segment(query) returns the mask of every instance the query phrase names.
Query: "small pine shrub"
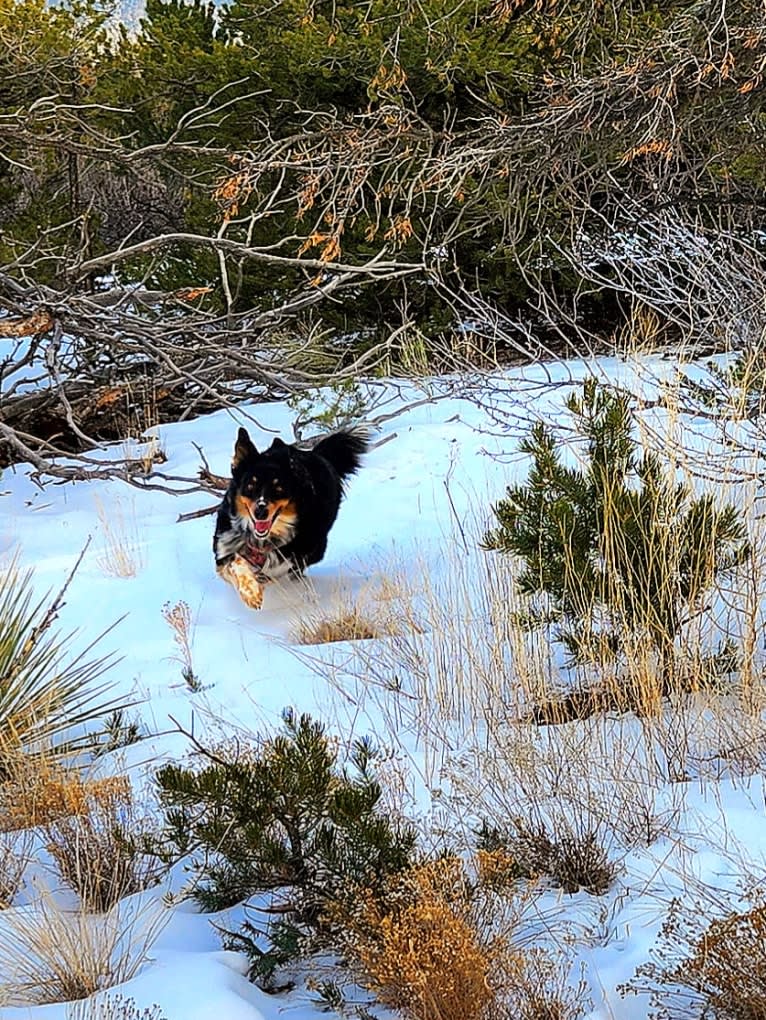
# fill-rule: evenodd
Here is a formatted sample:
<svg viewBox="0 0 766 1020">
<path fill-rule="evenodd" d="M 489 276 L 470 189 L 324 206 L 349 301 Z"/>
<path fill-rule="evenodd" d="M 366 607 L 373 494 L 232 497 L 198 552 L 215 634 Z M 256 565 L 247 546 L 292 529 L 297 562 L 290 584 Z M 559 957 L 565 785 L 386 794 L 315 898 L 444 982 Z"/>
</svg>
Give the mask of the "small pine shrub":
<svg viewBox="0 0 766 1020">
<path fill-rule="evenodd" d="M 622 988 L 622 992 L 649 993 L 654 1012 L 650 1014 L 656 1020 L 676 1020 L 696 1018 L 703 1015 L 718 1020 L 766 1020 L 766 906 L 758 905 L 746 911 L 711 920 L 703 904 L 693 912 L 684 910 L 679 902 L 674 902 L 661 932 L 653 961 L 640 967 L 632 981 Z"/>
<path fill-rule="evenodd" d="M 735 354 L 723 366 L 711 362 L 706 365 L 708 376 L 705 382 L 683 375 L 681 381 L 682 391 L 690 404 L 704 407 L 706 411 L 715 413 L 728 422 L 745 418 L 754 420 L 761 416 L 766 408 L 766 355 L 761 344 L 750 346 Z"/>
<path fill-rule="evenodd" d="M 288 711 L 284 715 L 284 731 L 234 759 L 217 755 L 199 772 L 175 765 L 164 765 L 155 776 L 165 816 L 165 854 L 203 851 L 203 859 L 194 866 L 197 880 L 192 893 L 205 910 L 218 911 L 266 890 L 279 891 L 282 919 L 270 927 L 266 951 L 258 946 L 259 933 L 248 921 L 239 932 L 228 933 L 227 945 L 250 953 L 252 978 L 268 982 L 278 965 L 308 951 L 330 936 L 325 919 L 327 904 L 346 895 L 351 887 L 373 887 L 408 865 L 414 851 L 414 831 L 398 824 L 380 808 L 382 792 L 373 772 L 374 752 L 367 740 L 355 742 L 347 765 L 338 762 L 338 751 L 319 723 Z"/>
<path fill-rule="evenodd" d="M 138 742 L 142 739 L 140 718 L 128 719 L 123 709 L 116 709 L 103 720 L 103 728 L 101 733 L 95 735 L 92 753 L 94 757 L 99 757 Z"/>
<path fill-rule="evenodd" d="M 646 641 L 656 653 L 663 682 L 670 680 L 674 657 L 674 643 L 684 621 L 702 606 L 713 584 L 746 560 L 750 553 L 741 516 L 734 506 L 717 507 L 711 495 L 695 497 L 687 485 L 667 479 L 655 454 L 639 455 L 628 398 L 608 392 L 592 379 L 585 382 L 581 396 L 572 396 L 567 403 L 577 431 L 588 443 L 583 467 L 566 467 L 552 433 L 539 423 L 520 447 L 533 461 L 527 484 L 508 488 L 506 496 L 492 508 L 498 525 L 486 534 L 483 547 L 519 556 L 524 564 L 519 579 L 520 590 L 532 600 L 527 623 L 532 627 L 548 621 L 558 622 L 560 636 L 576 659 L 597 659 L 624 649 L 627 644 Z"/>
<path fill-rule="evenodd" d="M 340 429 L 357 422 L 364 417 L 367 411 L 367 400 L 358 382 L 351 378 L 337 380 L 323 389 L 315 389 L 301 392 L 288 397 L 287 403 L 295 415 L 293 426 L 294 434 L 301 440 L 306 431 L 311 428 L 323 431 Z"/>
<path fill-rule="evenodd" d="M 108 911 L 123 897 L 143 890 L 159 880 L 161 869 L 155 857 L 144 852 L 149 835 L 145 821 L 136 810 L 128 780 L 119 776 L 110 780 L 90 784 L 86 789 L 84 805 L 78 813 L 58 818 L 45 827 L 47 847 L 62 881 L 76 892 L 85 908 L 98 914 Z"/>
</svg>

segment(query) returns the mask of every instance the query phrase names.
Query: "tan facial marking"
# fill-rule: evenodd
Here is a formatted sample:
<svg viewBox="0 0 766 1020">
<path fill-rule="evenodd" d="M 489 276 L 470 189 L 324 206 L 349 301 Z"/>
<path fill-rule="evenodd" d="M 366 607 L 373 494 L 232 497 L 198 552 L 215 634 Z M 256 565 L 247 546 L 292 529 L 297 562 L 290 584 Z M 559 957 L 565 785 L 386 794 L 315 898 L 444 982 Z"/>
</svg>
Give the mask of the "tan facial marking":
<svg viewBox="0 0 766 1020">
<path fill-rule="evenodd" d="M 251 516 L 253 501 L 240 493 L 235 494 L 235 508 L 238 515 L 245 518 L 250 518 Z"/>
<path fill-rule="evenodd" d="M 278 511 L 278 515 L 271 529 L 270 534 L 273 540 L 280 541 L 288 539 L 297 521 L 297 511 L 293 503 L 290 500 L 284 499 L 269 505 L 270 517 Z"/>
<path fill-rule="evenodd" d="M 267 504 L 267 515 L 269 520 L 275 520 L 269 534 L 276 540 L 283 540 L 288 537 L 297 520 L 297 511 L 293 503 L 287 499 L 280 499 Z M 238 492 L 234 499 L 236 512 L 245 519 L 252 519 L 254 502 Z"/>
</svg>

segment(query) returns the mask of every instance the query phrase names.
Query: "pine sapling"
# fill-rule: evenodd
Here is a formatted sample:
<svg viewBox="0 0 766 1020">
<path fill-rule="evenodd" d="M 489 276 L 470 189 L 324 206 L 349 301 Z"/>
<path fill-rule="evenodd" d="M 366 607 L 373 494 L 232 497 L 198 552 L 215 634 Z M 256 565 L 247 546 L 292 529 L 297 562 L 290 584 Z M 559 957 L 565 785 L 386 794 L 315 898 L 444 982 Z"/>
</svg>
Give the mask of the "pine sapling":
<svg viewBox="0 0 766 1020">
<path fill-rule="evenodd" d="M 520 557 L 523 565 L 518 581 L 521 592 L 530 597 L 529 627 L 555 621 L 562 639 L 577 661 L 622 652 L 630 642 L 645 641 L 654 649 L 664 686 L 670 681 L 674 668 L 676 639 L 684 624 L 703 609 L 713 585 L 748 559 L 750 552 L 743 520 L 735 506 L 719 506 L 710 493 L 696 497 L 688 485 L 669 478 L 655 453 L 640 454 L 633 432 L 634 421 L 628 398 L 607 390 L 591 379 L 584 384 L 582 396 L 573 395 L 567 402 L 578 433 L 587 443 L 582 466 L 567 467 L 551 430 L 538 423 L 520 446 L 533 460 L 527 483 L 508 488 L 505 497 L 492 508 L 498 525 L 486 534 L 483 547 Z"/>
</svg>

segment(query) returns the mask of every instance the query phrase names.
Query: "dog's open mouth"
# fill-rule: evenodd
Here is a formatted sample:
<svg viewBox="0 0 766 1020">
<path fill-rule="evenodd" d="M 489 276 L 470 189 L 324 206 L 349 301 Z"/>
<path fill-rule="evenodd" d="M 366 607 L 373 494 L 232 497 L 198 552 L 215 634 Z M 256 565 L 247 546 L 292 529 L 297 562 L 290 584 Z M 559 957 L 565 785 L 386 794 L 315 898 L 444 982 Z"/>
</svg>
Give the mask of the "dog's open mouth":
<svg viewBox="0 0 766 1020">
<path fill-rule="evenodd" d="M 264 519 L 257 519 L 251 516 L 251 521 L 256 538 L 263 540 L 268 537 L 275 522 L 280 511 L 279 507 L 271 516 Z"/>
</svg>

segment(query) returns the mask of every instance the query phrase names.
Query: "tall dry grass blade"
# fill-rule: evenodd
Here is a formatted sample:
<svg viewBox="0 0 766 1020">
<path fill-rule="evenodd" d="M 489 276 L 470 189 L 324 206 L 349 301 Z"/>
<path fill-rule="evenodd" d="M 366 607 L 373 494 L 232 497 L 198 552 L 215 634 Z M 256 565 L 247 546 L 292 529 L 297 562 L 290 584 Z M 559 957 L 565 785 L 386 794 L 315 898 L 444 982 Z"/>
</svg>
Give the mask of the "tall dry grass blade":
<svg viewBox="0 0 766 1020">
<path fill-rule="evenodd" d="M 112 500 L 107 508 L 101 500 L 96 497 L 95 504 L 101 530 L 101 549 L 97 561 L 100 569 L 107 576 L 126 579 L 136 577 L 143 569 L 145 565 L 144 551 L 136 521 L 135 501 L 130 501 L 127 505 L 119 499 Z"/>
<path fill-rule="evenodd" d="M 107 914 L 94 917 L 82 911 L 64 911 L 46 891 L 35 905 L 4 913 L 0 930 L 0 1000 L 9 1005 L 25 1006 L 84 999 L 100 991 L 131 979 L 149 959 L 149 951 L 167 922 L 168 916 L 166 909 L 149 909 L 129 900 Z"/>
</svg>

